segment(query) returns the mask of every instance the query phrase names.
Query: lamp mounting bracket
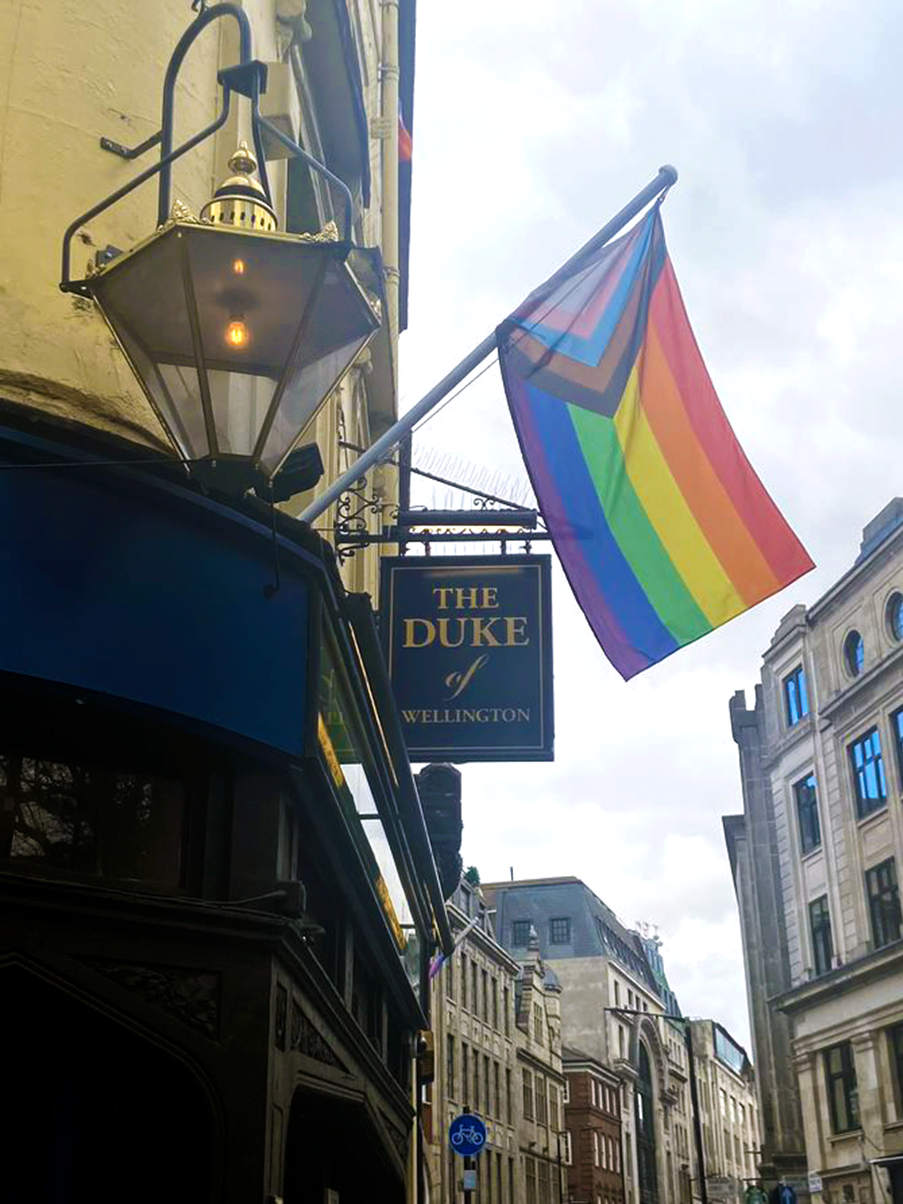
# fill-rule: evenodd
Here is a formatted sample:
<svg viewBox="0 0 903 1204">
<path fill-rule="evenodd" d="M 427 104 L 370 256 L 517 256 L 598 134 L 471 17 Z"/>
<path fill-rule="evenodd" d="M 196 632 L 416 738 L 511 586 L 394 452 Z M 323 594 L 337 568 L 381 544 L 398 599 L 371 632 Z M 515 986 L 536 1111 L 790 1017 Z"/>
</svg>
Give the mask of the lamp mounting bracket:
<svg viewBox="0 0 903 1204">
<path fill-rule="evenodd" d="M 220 70 L 217 77 L 220 84 L 224 87 L 228 87 L 234 92 L 253 100 L 266 92 L 267 82 L 267 65 L 259 60 L 252 60 L 246 63 L 242 63 Z"/>
<path fill-rule="evenodd" d="M 99 139 L 101 148 L 128 161 L 136 159 L 161 141 L 163 131 L 159 130 L 157 132 L 135 147 L 130 148 L 112 139 L 103 136 Z"/>
<path fill-rule="evenodd" d="M 165 225 L 170 216 L 172 166 L 181 157 L 215 134 L 228 120 L 232 96 L 236 94 L 248 99 L 251 111 L 251 129 L 261 185 L 268 204 L 272 205 L 263 140 L 264 131 L 325 180 L 338 197 L 344 216 L 341 244 L 347 249 L 354 237 L 354 202 L 348 185 L 260 112 L 259 99 L 266 89 L 267 73 L 265 64 L 253 58 L 251 25 L 247 12 L 234 0 L 223 0 L 212 4 L 199 0 L 193 7 L 197 15 L 182 35 L 172 54 L 164 76 L 161 129 L 138 146 L 130 148 L 110 138 L 101 138 L 100 145 L 105 150 L 127 160 L 135 159 L 156 145 L 160 147 L 160 159 L 72 221 L 63 234 L 60 287 L 62 291 L 87 297 L 91 295 L 86 280 L 73 280 L 70 273 L 72 240 L 81 228 L 150 179 L 158 177 L 157 226 Z M 182 63 L 192 44 L 206 27 L 223 18 L 236 23 L 239 41 L 238 62 L 235 66 L 220 70 L 217 77 L 222 89 L 221 104 L 217 115 L 211 123 L 178 146 L 173 146 L 174 137 L 176 84 Z"/>
</svg>

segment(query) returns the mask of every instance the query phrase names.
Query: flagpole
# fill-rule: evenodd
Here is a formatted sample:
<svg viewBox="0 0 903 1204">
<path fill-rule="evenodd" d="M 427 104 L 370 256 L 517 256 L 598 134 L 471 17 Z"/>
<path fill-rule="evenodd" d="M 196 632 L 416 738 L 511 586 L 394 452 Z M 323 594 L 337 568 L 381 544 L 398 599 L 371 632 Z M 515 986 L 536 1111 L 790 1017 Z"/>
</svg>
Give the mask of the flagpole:
<svg viewBox="0 0 903 1204">
<path fill-rule="evenodd" d="M 298 517 L 309 524 L 322 515 L 334 501 L 397 445 L 406 434 L 496 349 L 497 337 L 494 329 L 367 450 L 318 497 L 311 502 Z M 550 283 L 571 271 L 578 262 L 604 245 L 657 196 L 676 182 L 679 174 L 673 166 L 663 165 L 653 180 L 648 184 L 560 268 L 551 278 Z"/>
</svg>

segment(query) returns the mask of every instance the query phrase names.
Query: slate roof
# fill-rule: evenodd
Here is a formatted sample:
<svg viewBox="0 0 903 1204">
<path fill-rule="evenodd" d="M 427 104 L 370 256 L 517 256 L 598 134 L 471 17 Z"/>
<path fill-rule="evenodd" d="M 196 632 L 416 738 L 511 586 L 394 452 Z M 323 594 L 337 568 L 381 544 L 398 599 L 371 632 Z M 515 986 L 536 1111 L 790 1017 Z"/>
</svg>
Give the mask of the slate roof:
<svg viewBox="0 0 903 1204">
<path fill-rule="evenodd" d="M 539 938 L 540 954 L 544 961 L 570 958 L 609 957 L 656 994 L 660 989 L 649 965 L 640 935 L 625 928 L 613 911 L 577 877 L 556 878 L 482 884 L 490 905 L 496 909 L 495 923 L 496 939 L 516 958 L 526 954 L 526 943 L 514 945 L 515 921 L 531 921 Z M 550 920 L 566 917 L 570 919 L 570 943 L 550 945 Z"/>
</svg>

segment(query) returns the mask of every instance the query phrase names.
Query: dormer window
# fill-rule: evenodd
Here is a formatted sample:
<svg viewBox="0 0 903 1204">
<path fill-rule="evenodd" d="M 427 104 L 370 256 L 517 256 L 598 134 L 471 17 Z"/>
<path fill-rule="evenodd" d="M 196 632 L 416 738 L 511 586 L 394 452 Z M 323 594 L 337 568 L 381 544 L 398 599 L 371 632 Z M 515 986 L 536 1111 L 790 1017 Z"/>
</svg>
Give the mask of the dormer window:
<svg viewBox="0 0 903 1204">
<path fill-rule="evenodd" d="M 512 922 L 512 946 L 516 948 L 526 948 L 529 941 L 531 923 L 529 919 L 524 920 L 516 920 Z"/>
</svg>

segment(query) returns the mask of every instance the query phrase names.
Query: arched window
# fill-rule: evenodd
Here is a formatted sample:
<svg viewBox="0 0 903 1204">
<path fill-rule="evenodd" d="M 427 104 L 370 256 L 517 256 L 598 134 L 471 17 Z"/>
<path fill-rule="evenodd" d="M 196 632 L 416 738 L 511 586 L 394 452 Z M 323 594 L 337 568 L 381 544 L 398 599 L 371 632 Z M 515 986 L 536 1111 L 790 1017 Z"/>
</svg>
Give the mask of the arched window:
<svg viewBox="0 0 903 1204">
<path fill-rule="evenodd" d="M 851 677 L 857 677 L 861 674 L 864 663 L 864 643 L 861 635 L 858 631 L 854 630 L 848 634 L 844 643 L 844 660 L 847 671 Z"/>
<path fill-rule="evenodd" d="M 638 1068 L 639 1072 L 635 1098 L 638 1170 L 641 1204 L 658 1204 L 658 1189 L 656 1169 L 656 1150 L 654 1104 L 654 1095 L 651 1064 L 648 1048 L 641 1040 L 638 1044 Z"/>
<path fill-rule="evenodd" d="M 886 609 L 886 622 L 888 631 L 892 639 L 899 642 L 903 639 L 903 594 L 895 591 L 888 601 Z"/>
</svg>

